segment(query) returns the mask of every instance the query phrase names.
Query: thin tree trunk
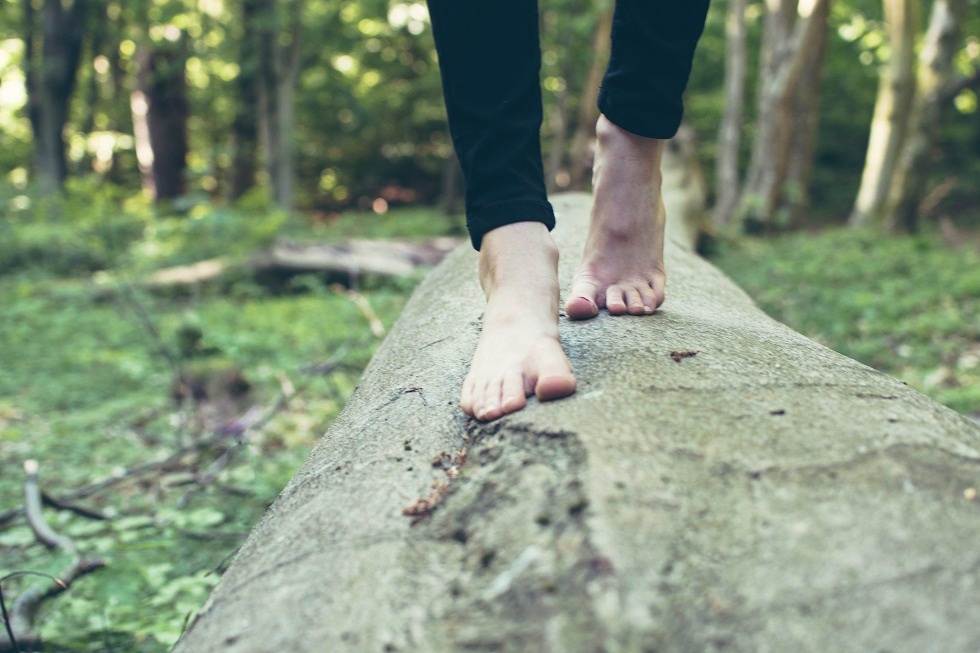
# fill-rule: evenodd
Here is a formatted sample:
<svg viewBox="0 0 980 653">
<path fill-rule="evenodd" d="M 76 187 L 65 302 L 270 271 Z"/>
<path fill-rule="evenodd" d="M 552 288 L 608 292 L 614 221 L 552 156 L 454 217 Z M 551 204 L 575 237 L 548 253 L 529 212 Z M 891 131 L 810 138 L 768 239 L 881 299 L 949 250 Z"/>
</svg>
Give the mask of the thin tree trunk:
<svg viewBox="0 0 980 653">
<path fill-rule="evenodd" d="M 551 122 L 553 134 L 551 141 L 551 147 L 545 168 L 547 186 L 550 193 L 567 187 L 570 180 L 566 179 L 564 184 L 559 184 L 559 176 L 564 158 L 568 133 L 568 94 L 565 89 L 558 93 L 557 101 L 553 109 Z"/>
<path fill-rule="evenodd" d="M 869 142 L 860 187 L 849 220 L 852 226 L 883 225 L 885 203 L 906 135 L 915 92 L 915 40 L 917 32 L 916 4 L 914 0 L 884 0 L 884 9 L 889 38 L 890 55 L 888 63 L 882 72 L 870 132 Z"/>
<path fill-rule="evenodd" d="M 292 18 L 290 29 L 292 39 L 288 50 L 284 52 L 279 40 L 278 0 L 261 0 L 263 12 L 259 34 L 259 92 L 261 112 L 260 132 L 266 151 L 266 163 L 275 205 L 288 211 L 293 207 L 295 179 L 293 155 L 294 97 L 301 59 L 300 54 L 301 3 L 297 0 L 291 0 Z"/>
<path fill-rule="evenodd" d="M 716 201 L 713 218 L 715 225 L 725 227 L 730 223 L 737 207 L 739 196 L 739 154 L 744 115 L 747 47 L 747 32 L 745 20 L 746 0 L 730 0 L 726 22 L 725 95 L 725 108 L 719 131 L 716 164 Z"/>
<path fill-rule="evenodd" d="M 809 189 L 817 132 L 819 123 L 822 75 L 826 54 L 829 26 L 830 2 L 824 2 L 815 8 L 812 19 L 815 23 L 814 38 L 810 55 L 805 59 L 796 90 L 793 96 L 791 113 L 792 119 L 788 165 L 785 189 L 780 209 L 789 215 L 790 224 L 798 226 L 803 223 L 809 203 Z"/>
<path fill-rule="evenodd" d="M 42 192 L 56 192 L 63 187 L 67 172 L 65 153 L 64 129 L 67 122 L 70 99 L 74 89 L 81 55 L 81 45 L 88 5 L 86 0 L 74 0 L 68 8 L 59 0 L 43 0 L 40 19 L 42 51 L 38 61 L 34 45 L 36 16 L 32 0 L 25 0 L 23 6 L 25 22 L 25 58 L 24 63 L 28 94 L 28 112 L 35 139 L 36 161 Z"/>
<path fill-rule="evenodd" d="M 798 3 L 794 0 L 773 0 L 769 5 L 760 79 L 759 102 L 756 132 L 752 155 L 739 209 L 739 218 L 744 228 L 753 229 L 753 225 L 772 226 L 777 220 L 777 211 L 785 189 L 791 143 L 792 119 L 792 100 L 805 63 L 811 53 L 822 24 L 819 18 L 829 0 L 815 0 Z"/>
<path fill-rule="evenodd" d="M 911 233 L 918 230 L 919 206 L 926 193 L 929 177 L 928 171 L 930 155 L 938 134 L 942 113 L 947 96 L 946 89 L 950 84 L 961 25 L 966 13 L 965 0 L 935 0 L 919 63 L 916 98 L 911 111 L 905 145 L 894 172 L 884 214 L 884 224 L 891 229 L 900 228 Z"/>
<path fill-rule="evenodd" d="M 446 162 L 443 171 L 441 189 L 440 205 L 442 209 L 446 214 L 453 215 L 462 212 L 462 197 L 461 176 L 459 162 L 454 152 Z"/>
<path fill-rule="evenodd" d="M 151 176 L 150 184 L 156 201 L 175 199 L 185 192 L 184 175 L 188 150 L 187 133 L 188 104 L 186 94 L 184 41 L 181 39 L 170 44 L 140 51 L 137 59 L 139 67 L 137 92 L 143 97 L 134 99 L 134 123 L 145 121 L 137 133 L 137 139 L 147 139 L 137 145 L 142 147 L 141 166 L 149 165 Z M 147 140 L 149 147 L 149 162 L 146 150 Z"/>
<path fill-rule="evenodd" d="M 81 135 L 89 136 L 95 127 L 95 121 L 99 100 L 99 78 L 93 64 L 96 58 L 103 54 L 105 42 L 108 35 L 108 19 L 103 9 L 102 15 L 96 17 L 91 31 L 89 53 L 87 60 L 90 63 L 84 100 L 85 113 L 79 131 Z M 91 167 L 92 163 L 87 151 L 75 166 L 75 174 L 82 174 Z M 100 167 L 97 162 L 96 167 Z"/>
<path fill-rule="evenodd" d="M 258 152 L 258 117 L 256 111 L 259 100 L 259 71 L 258 22 L 261 14 L 261 4 L 259 0 L 243 0 L 242 5 L 243 32 L 240 44 L 240 68 L 236 83 L 238 107 L 232 127 L 233 137 L 233 154 L 231 167 L 229 196 L 232 201 L 238 199 L 255 185 L 256 167 Z"/>
<path fill-rule="evenodd" d="M 601 16 L 596 31 L 593 44 L 594 59 L 581 96 L 578 120 L 570 148 L 570 173 L 569 190 L 583 190 L 587 188 L 592 167 L 592 158 L 590 150 L 595 137 L 595 129 L 599 116 L 599 112 L 596 102 L 609 54 L 611 25 L 613 14 L 613 7 L 611 2 Z"/>
</svg>

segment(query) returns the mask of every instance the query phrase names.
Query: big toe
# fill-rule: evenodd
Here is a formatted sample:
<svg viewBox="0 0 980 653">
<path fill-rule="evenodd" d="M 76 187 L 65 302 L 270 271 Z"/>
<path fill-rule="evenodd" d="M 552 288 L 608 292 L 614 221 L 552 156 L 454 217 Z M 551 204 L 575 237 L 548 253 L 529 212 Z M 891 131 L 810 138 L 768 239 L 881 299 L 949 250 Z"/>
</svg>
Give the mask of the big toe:
<svg viewBox="0 0 980 653">
<path fill-rule="evenodd" d="M 565 304 L 565 311 L 567 316 L 572 319 L 580 320 L 593 318 L 598 314 L 599 310 L 597 304 L 590 298 L 583 296 L 573 296 L 568 299 Z"/>
<path fill-rule="evenodd" d="M 589 319 L 599 314 L 599 308 L 596 300 L 599 289 L 597 283 L 581 276 L 573 282 L 565 307 L 566 315 L 571 319 Z"/>
</svg>

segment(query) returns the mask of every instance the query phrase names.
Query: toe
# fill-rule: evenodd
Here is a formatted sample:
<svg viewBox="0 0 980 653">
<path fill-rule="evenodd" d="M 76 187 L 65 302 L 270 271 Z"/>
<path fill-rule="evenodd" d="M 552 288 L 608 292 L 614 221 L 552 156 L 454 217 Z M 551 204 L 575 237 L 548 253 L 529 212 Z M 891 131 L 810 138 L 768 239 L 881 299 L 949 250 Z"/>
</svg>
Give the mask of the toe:
<svg viewBox="0 0 980 653">
<path fill-rule="evenodd" d="M 539 400 L 546 401 L 568 396 L 576 390 L 576 381 L 571 369 L 570 364 L 559 346 L 557 349 L 539 353 L 538 362 L 538 374 L 535 386 L 535 394 Z"/>
<path fill-rule="evenodd" d="M 624 294 L 627 306 L 627 312 L 631 315 L 637 316 L 646 314 L 644 307 L 644 303 L 639 290 L 635 287 L 631 287 L 626 290 Z"/>
<path fill-rule="evenodd" d="M 626 306 L 623 289 L 617 285 L 613 285 L 606 290 L 605 297 L 605 302 L 607 310 L 611 315 L 623 315 L 626 311 Z"/>
<path fill-rule="evenodd" d="M 522 374 L 509 374 L 504 380 L 501 390 L 501 400 L 500 407 L 504 414 L 508 414 L 524 408 L 526 404 L 525 388 L 524 379 Z"/>
<path fill-rule="evenodd" d="M 470 416 L 474 415 L 473 407 L 474 397 L 473 399 L 474 382 L 468 377 L 464 382 L 461 393 L 460 406 L 464 413 Z"/>
<path fill-rule="evenodd" d="M 488 383 L 487 385 L 482 406 L 476 415 L 479 420 L 484 421 L 490 421 L 498 418 L 503 415 L 500 405 L 502 379 Z"/>
<path fill-rule="evenodd" d="M 644 285 L 639 288 L 639 292 L 642 299 L 644 313 L 649 314 L 653 313 L 659 305 L 658 299 L 656 293 L 653 288 L 648 285 Z"/>
<path fill-rule="evenodd" d="M 565 311 L 570 319 L 587 319 L 597 316 L 599 309 L 596 300 L 598 293 L 598 284 L 586 275 L 579 275 L 573 282 L 571 289 L 565 304 Z"/>
</svg>

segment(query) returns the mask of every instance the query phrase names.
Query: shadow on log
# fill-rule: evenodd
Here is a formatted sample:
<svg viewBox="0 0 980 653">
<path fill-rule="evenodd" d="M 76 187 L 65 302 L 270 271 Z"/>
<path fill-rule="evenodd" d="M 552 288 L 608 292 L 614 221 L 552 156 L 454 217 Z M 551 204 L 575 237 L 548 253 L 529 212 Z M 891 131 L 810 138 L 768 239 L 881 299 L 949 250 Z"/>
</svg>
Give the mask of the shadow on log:
<svg viewBox="0 0 980 653">
<path fill-rule="evenodd" d="M 347 407 L 250 537 L 176 651 L 444 652 L 465 651 L 644 652 L 651 651 L 975 651 L 980 649 L 980 521 L 975 489 L 980 473 L 980 427 L 885 375 L 831 351 L 765 316 L 722 274 L 674 240 L 668 250 L 668 301 L 653 317 L 561 322 L 561 335 L 579 378 L 578 393 L 567 400 L 538 404 L 488 425 L 466 420 L 457 407 L 459 389 L 478 336 L 483 301 L 474 271 L 475 255 L 463 245 L 427 278 L 373 360 Z M 556 196 L 564 288 L 581 248 L 589 200 L 586 195 Z M 431 510 L 418 510 L 420 497 L 432 500 Z"/>
</svg>

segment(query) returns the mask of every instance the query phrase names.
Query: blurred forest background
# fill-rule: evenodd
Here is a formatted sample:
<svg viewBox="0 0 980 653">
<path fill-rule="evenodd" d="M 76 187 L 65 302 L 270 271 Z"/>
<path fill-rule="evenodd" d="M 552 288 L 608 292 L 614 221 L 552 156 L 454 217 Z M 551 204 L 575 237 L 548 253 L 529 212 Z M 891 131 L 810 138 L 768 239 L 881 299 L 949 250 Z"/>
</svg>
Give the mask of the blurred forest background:
<svg viewBox="0 0 980 653">
<path fill-rule="evenodd" d="M 374 350 L 430 262 L 463 236 L 461 184 L 445 121 L 436 58 L 424 2 L 380 0 L 0 0 L 0 436 L 0 589 L 23 651 L 41 635 L 57 651 L 164 651 L 174 643 L 245 536 L 343 405 Z M 829 346 L 899 378 L 976 420 L 980 414 L 980 0 L 714 0 L 689 84 L 682 162 L 695 182 L 685 190 L 702 209 L 705 252 L 775 317 Z M 541 0 L 545 166 L 551 190 L 589 190 L 596 93 L 608 51 L 611 0 Z M 78 580 L 67 592 L 26 569 Z M 315 257 L 305 269 L 295 258 Z"/>
</svg>

